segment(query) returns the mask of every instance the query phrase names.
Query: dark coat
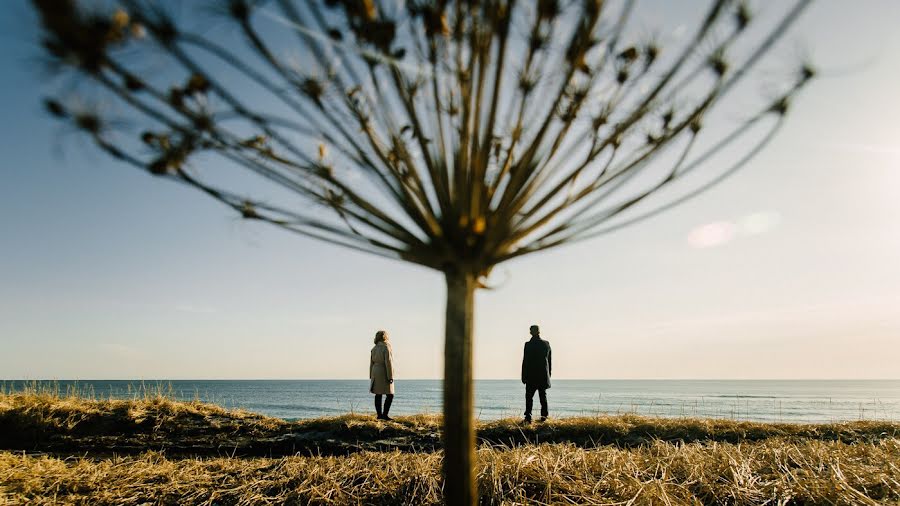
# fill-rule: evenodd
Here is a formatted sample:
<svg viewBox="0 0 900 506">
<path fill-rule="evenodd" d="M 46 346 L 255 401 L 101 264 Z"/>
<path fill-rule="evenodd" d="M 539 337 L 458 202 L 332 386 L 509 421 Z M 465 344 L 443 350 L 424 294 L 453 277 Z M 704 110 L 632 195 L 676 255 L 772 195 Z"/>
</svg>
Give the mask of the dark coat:
<svg viewBox="0 0 900 506">
<path fill-rule="evenodd" d="M 536 388 L 543 389 L 550 388 L 551 384 L 550 379 L 552 372 L 551 347 L 548 341 L 537 338 L 533 338 L 525 343 L 523 360 L 522 365 L 522 383 Z"/>
</svg>

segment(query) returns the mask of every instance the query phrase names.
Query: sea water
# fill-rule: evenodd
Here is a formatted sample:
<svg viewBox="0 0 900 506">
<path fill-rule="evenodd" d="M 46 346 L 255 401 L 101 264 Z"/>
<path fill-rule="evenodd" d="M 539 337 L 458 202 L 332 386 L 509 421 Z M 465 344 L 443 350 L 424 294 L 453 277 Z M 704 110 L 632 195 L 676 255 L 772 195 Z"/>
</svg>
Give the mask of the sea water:
<svg viewBox="0 0 900 506">
<path fill-rule="evenodd" d="M 555 380 L 548 393 L 550 412 L 553 417 L 586 416 L 629 413 L 665 417 L 696 417 L 775 422 L 827 422 L 867 419 L 900 421 L 900 380 Z M 15 390 L 34 385 L 103 398 L 131 398 L 161 391 L 182 400 L 198 399 L 231 408 L 238 408 L 286 419 L 299 419 L 355 413 L 373 413 L 373 396 L 368 393 L 368 380 L 156 380 L 8 381 L 3 382 L 4 391 Z M 475 380 L 475 415 L 482 420 L 521 416 L 524 408 L 524 386 L 516 380 Z M 441 380 L 397 380 L 391 415 L 439 413 L 441 409 Z M 535 397 L 535 413 L 539 407 Z"/>
</svg>

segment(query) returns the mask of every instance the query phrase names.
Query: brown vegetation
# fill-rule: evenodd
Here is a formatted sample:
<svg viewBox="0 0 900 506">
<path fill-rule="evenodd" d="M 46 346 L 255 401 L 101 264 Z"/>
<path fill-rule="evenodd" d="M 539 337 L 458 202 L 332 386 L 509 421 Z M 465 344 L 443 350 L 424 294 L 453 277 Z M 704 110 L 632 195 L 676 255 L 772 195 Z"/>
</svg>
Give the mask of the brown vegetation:
<svg viewBox="0 0 900 506">
<path fill-rule="evenodd" d="M 292 422 L 197 402 L 180 402 L 159 393 L 127 400 L 101 400 L 33 391 L 25 393 L 0 393 L 0 503 L 25 504 L 436 504 L 442 500 L 440 416 L 418 415 L 386 423 L 361 414 Z M 900 501 L 900 424 L 866 421 L 838 424 L 767 424 L 722 420 L 662 419 L 631 416 L 560 419 L 524 427 L 512 419 L 479 424 L 478 488 L 482 503 L 681 504 L 873 504 Z M 287 452 L 286 440 L 303 447 L 300 456 Z M 269 454 L 279 457 L 239 457 Z"/>
<path fill-rule="evenodd" d="M 0 393 L 0 449 L 59 454 L 89 454 L 99 456 L 113 454 L 135 454 L 150 450 L 173 456 L 238 456 L 343 455 L 363 451 L 433 452 L 440 448 L 441 417 L 437 415 L 399 416 L 391 423 L 376 420 L 373 415 L 348 414 L 343 416 L 294 421 L 287 421 L 239 410 L 231 410 L 198 401 L 177 401 L 160 389 L 131 399 L 94 399 L 76 395 L 60 395 L 56 392 L 31 390 L 23 393 Z M 476 428 L 480 445 L 512 447 L 545 443 L 570 443 L 583 448 L 610 445 L 621 447 L 641 447 L 658 440 L 670 443 L 711 442 L 741 443 L 778 438 L 797 440 L 811 439 L 849 443 L 869 443 L 884 439 L 900 438 L 900 424 L 882 421 L 862 421 L 828 424 L 778 424 L 690 418 L 653 418 L 633 415 L 553 419 L 544 423 L 525 425 L 514 419 L 480 422 Z"/>
<path fill-rule="evenodd" d="M 854 444 L 833 441 L 773 439 L 752 443 L 702 443 L 676 444 L 660 441 L 634 448 L 600 447 L 586 450 L 571 444 L 542 444 L 509 448 L 482 446 L 479 451 L 478 485 L 483 504 L 550 503 L 613 504 L 634 500 L 633 504 L 873 504 L 900 501 L 900 439 Z M 96 459 L 80 458 L 68 459 L 0 452 L 0 500 L 16 504 L 307 504 L 437 504 L 441 499 L 440 453 L 392 452 L 363 452 L 341 457 L 324 457 L 173 459 L 152 451 L 136 456 Z"/>
</svg>

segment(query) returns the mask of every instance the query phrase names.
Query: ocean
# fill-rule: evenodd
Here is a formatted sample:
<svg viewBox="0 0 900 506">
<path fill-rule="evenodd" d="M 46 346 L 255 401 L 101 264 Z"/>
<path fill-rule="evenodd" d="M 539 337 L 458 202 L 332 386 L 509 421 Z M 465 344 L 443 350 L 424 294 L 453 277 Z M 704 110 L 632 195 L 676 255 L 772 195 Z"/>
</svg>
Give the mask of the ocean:
<svg viewBox="0 0 900 506">
<path fill-rule="evenodd" d="M 554 380 L 548 394 L 551 417 L 586 416 L 627 413 L 668 417 L 698 417 L 773 422 L 828 422 L 867 419 L 900 421 L 900 380 Z M 0 383 L 5 391 L 18 390 L 35 383 L 67 393 L 72 391 L 101 398 L 129 398 L 161 390 L 178 399 L 189 400 L 195 399 L 290 420 L 355 413 L 374 413 L 372 394 L 368 394 L 368 380 L 138 380 L 30 381 L 8 380 Z M 475 380 L 475 414 L 481 420 L 521 416 L 524 408 L 524 387 L 517 380 Z M 441 380 L 397 380 L 391 415 L 439 413 L 441 409 Z M 539 404 L 535 395 L 535 412 Z"/>
</svg>

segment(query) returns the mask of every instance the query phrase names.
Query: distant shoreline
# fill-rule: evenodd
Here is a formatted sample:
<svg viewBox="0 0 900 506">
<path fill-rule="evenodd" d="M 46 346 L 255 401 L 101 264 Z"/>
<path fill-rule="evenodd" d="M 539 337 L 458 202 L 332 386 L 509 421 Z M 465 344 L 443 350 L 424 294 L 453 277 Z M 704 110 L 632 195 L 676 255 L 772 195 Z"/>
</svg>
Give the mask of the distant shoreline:
<svg viewBox="0 0 900 506">
<path fill-rule="evenodd" d="M 819 423 L 871 419 L 900 421 L 900 380 L 751 380 L 554 380 L 549 396 L 551 415 L 561 417 L 631 414 L 653 417 L 710 418 L 765 422 Z M 96 380 L 0 381 L 0 390 L 8 392 L 36 390 L 48 390 L 60 395 L 74 395 L 102 399 L 132 399 L 150 394 L 188 401 L 198 400 L 230 408 L 239 408 L 273 417 L 290 420 L 311 419 L 353 413 L 372 413 L 374 408 L 366 379 L 339 380 Z M 476 380 L 474 409 L 477 418 L 484 421 L 522 416 L 524 390 L 519 380 Z M 391 413 L 409 416 L 424 413 L 440 413 L 442 406 L 442 381 L 401 379 L 396 380 L 397 394 Z"/>
<path fill-rule="evenodd" d="M 612 382 L 900 382 L 900 378 L 630 378 L 553 378 L 553 382 L 582 382 L 589 381 Z M 275 382 L 316 381 L 369 381 L 364 378 L 148 378 L 89 378 L 73 379 L 69 378 L 9 379 L 0 379 L 0 383 L 59 382 L 100 382 L 104 381 L 146 383 L 187 382 L 193 381 L 214 382 L 228 382 L 235 381 L 258 382 L 266 381 Z M 497 382 L 520 381 L 516 378 L 474 378 L 475 382 Z M 442 381 L 442 378 L 401 378 L 397 381 Z"/>
</svg>

